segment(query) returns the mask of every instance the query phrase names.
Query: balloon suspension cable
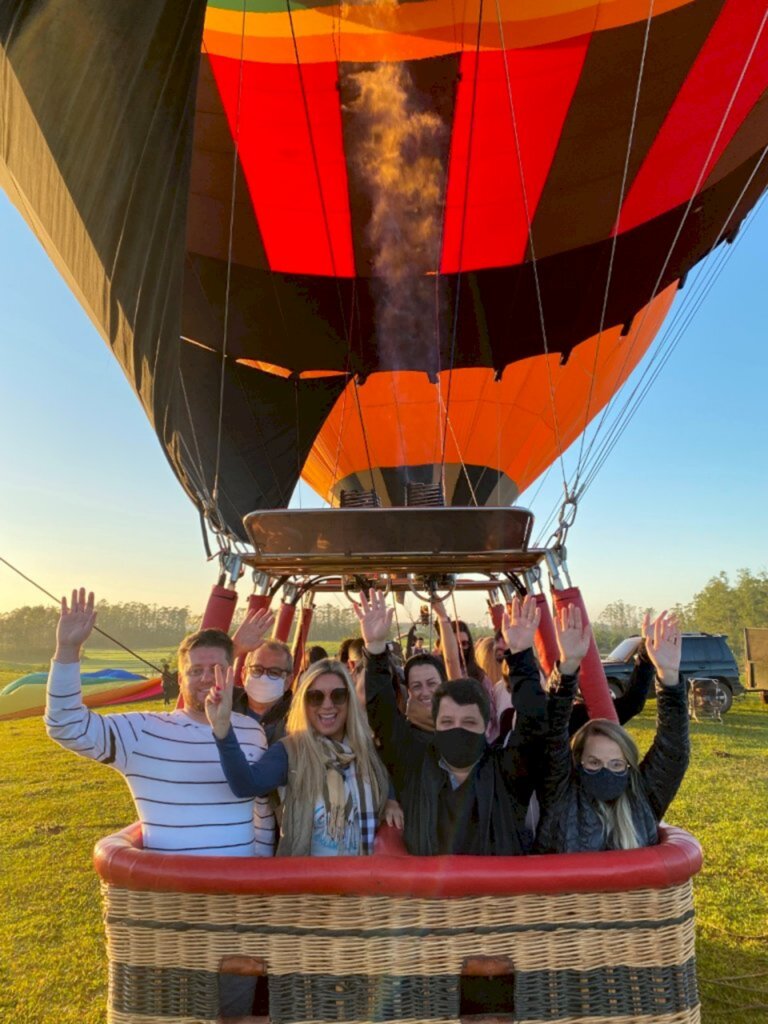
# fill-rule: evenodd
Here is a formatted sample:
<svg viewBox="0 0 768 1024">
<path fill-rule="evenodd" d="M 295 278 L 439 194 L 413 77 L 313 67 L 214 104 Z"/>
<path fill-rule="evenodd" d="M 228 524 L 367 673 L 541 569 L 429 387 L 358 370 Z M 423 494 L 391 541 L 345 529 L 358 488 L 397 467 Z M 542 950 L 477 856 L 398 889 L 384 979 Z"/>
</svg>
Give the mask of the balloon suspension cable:
<svg viewBox="0 0 768 1024">
<path fill-rule="evenodd" d="M 286 6 L 305 118 L 307 134 L 318 192 L 318 196 L 333 279 L 334 279 L 341 320 L 344 330 L 347 353 L 347 363 L 349 367 L 349 354 L 352 348 L 352 337 L 351 320 L 354 309 L 354 303 L 350 304 L 349 318 L 348 322 L 333 245 L 333 238 L 326 203 L 315 137 L 310 110 L 305 79 L 300 57 L 291 0 L 286 0 Z M 352 382 L 353 391 L 361 429 L 371 483 L 371 490 L 375 490 L 373 467 L 359 394 L 359 383 L 355 375 Z"/>
<path fill-rule="evenodd" d="M 536 565 L 524 573 L 524 578 L 527 590 L 529 594 L 544 593 L 543 576 L 540 565 Z"/>
<path fill-rule="evenodd" d="M 215 463 L 212 493 L 212 499 L 214 506 L 218 505 L 221 447 L 223 428 L 224 398 L 226 378 L 226 362 L 227 358 L 234 236 L 235 213 L 237 189 L 237 176 L 239 160 L 240 136 L 244 71 L 244 57 L 247 1 L 243 0 L 242 11 L 238 85 L 235 120 L 235 130 L 233 134 L 234 149 L 233 154 L 228 234 L 227 260 L 222 335 L 222 345 Z"/>
<path fill-rule="evenodd" d="M 451 599 L 453 611 L 453 621 L 451 627 L 454 633 L 459 657 L 459 662 L 462 670 L 465 676 L 467 675 L 467 663 L 466 656 L 460 638 L 460 634 L 459 617 L 455 597 L 455 591 L 451 591 Z"/>
<path fill-rule="evenodd" d="M 444 496 L 447 492 L 445 471 L 448 431 L 450 420 L 450 405 L 455 361 L 461 291 L 463 255 L 468 209 L 470 172 L 474 133 L 482 32 L 482 27 L 484 8 L 484 0 L 479 0 L 477 30 L 475 46 L 475 63 L 467 147 L 467 157 L 458 250 L 458 262 L 455 286 L 455 294 L 453 314 L 448 382 L 445 404 L 445 414 L 442 433 L 441 470 L 441 480 Z"/>
<path fill-rule="evenodd" d="M 257 569 L 252 569 L 253 594 L 266 597 L 269 593 L 270 583 L 270 579 L 269 575 Z"/>
<path fill-rule="evenodd" d="M 504 23 L 499 1 L 495 1 L 507 90 L 521 190 L 528 235 L 528 245 L 538 311 L 539 321 L 547 371 L 553 430 L 558 450 L 559 465 L 564 487 L 567 487 L 563 445 L 555 396 L 555 387 L 553 379 L 548 339 L 533 231 L 531 209 L 526 182 L 516 113 L 507 51 L 504 38 Z"/>
<path fill-rule="evenodd" d="M 654 10 L 654 0 L 650 0 L 641 53 L 634 99 L 615 220 L 615 228 L 612 233 L 610 254 L 593 363 L 574 480 L 574 488 L 578 486 L 583 462 L 586 431 L 589 421 L 589 414 L 593 398 L 600 352 L 615 261 L 616 251 L 620 235 L 620 225 L 629 174 L 630 163 L 638 114 L 641 88 L 646 63 L 650 31 Z"/>
<path fill-rule="evenodd" d="M 93 631 L 97 633 L 116 645 L 144 664 L 151 668 L 154 672 L 161 673 L 162 669 L 134 651 L 129 647 L 113 636 L 97 626 L 93 626 Z M 61 607 L 61 598 L 58 598 L 24 573 L 0 555 L 0 561 L 23 579 L 49 598 L 59 607 Z"/>
<path fill-rule="evenodd" d="M 238 554 L 228 551 L 219 551 L 220 575 L 220 579 L 226 581 L 220 585 L 228 585 L 231 589 L 235 588 L 237 582 L 244 573 L 244 567 L 242 557 Z"/>
<path fill-rule="evenodd" d="M 565 577 L 567 587 L 571 585 L 566 562 L 566 542 L 568 533 L 575 520 L 578 509 L 578 497 L 568 492 L 566 487 L 565 496 L 561 505 L 558 517 L 558 525 L 547 544 L 546 560 L 550 573 L 551 585 L 553 589 L 563 589 L 562 575 Z"/>
<path fill-rule="evenodd" d="M 396 632 L 396 638 L 399 645 L 401 633 L 397 606 L 397 601 L 395 592 L 390 589 L 392 600 Z M 401 654 L 402 652 L 402 646 L 401 648 Z"/>
<path fill-rule="evenodd" d="M 757 48 L 760 38 L 768 22 L 768 10 L 763 17 L 743 63 L 738 77 L 722 116 L 709 149 L 705 156 L 697 178 L 674 235 L 669 244 L 666 256 L 651 290 L 639 324 L 634 332 L 635 340 L 641 336 L 653 300 L 657 294 L 665 273 L 695 202 L 699 195 L 699 189 L 704 181 L 713 156 L 715 152 L 750 64 Z M 613 408 L 616 396 L 612 397 L 603 411 L 582 463 L 578 468 L 579 474 L 582 471 L 608 414 Z M 712 248 L 718 244 L 729 221 L 746 189 L 743 189 L 741 195 L 725 219 L 723 227 Z M 631 356 L 634 344 L 629 345 L 617 377 L 619 380 Z"/>
<path fill-rule="evenodd" d="M 545 558 L 549 573 L 550 583 L 550 589 L 553 591 L 563 590 L 571 587 L 572 585 L 566 561 L 564 548 L 557 549 L 554 548 L 545 550 Z"/>
</svg>

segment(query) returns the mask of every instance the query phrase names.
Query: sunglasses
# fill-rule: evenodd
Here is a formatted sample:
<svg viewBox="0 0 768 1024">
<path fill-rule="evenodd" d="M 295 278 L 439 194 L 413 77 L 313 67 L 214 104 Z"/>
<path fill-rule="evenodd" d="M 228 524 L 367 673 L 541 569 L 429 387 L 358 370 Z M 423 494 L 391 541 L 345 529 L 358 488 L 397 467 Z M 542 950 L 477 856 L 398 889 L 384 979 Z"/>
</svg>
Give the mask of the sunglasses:
<svg viewBox="0 0 768 1024">
<path fill-rule="evenodd" d="M 326 694 L 323 690 L 315 689 L 309 689 L 305 695 L 305 701 L 308 706 L 317 708 L 321 707 L 325 700 Z M 339 687 L 330 691 L 329 695 L 333 705 L 339 707 L 348 703 L 348 690 L 344 687 Z"/>
</svg>

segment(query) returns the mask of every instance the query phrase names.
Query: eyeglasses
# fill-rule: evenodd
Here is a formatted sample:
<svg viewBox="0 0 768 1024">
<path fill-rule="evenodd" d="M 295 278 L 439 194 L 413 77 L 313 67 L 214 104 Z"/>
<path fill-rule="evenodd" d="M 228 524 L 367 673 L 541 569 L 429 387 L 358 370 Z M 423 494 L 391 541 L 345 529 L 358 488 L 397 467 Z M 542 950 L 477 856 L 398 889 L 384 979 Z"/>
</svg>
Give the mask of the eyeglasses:
<svg viewBox="0 0 768 1024">
<path fill-rule="evenodd" d="M 607 762 L 604 762 L 597 758 L 590 756 L 581 761 L 583 769 L 590 774 L 595 774 L 605 767 L 611 772 L 618 775 L 625 774 L 629 767 L 628 763 L 622 759 L 613 759 Z"/>
<path fill-rule="evenodd" d="M 317 689 L 309 689 L 305 695 L 305 701 L 308 706 L 317 708 L 321 707 L 325 700 L 326 694 L 323 690 Z M 348 701 L 348 691 L 345 686 L 332 689 L 329 694 L 332 704 L 337 707 L 344 706 Z"/>
<path fill-rule="evenodd" d="M 246 666 L 246 670 L 250 675 L 261 676 L 265 675 L 270 679 L 274 681 L 286 677 L 289 673 L 289 669 L 281 669 L 274 667 L 266 668 L 259 664 Z"/>
</svg>

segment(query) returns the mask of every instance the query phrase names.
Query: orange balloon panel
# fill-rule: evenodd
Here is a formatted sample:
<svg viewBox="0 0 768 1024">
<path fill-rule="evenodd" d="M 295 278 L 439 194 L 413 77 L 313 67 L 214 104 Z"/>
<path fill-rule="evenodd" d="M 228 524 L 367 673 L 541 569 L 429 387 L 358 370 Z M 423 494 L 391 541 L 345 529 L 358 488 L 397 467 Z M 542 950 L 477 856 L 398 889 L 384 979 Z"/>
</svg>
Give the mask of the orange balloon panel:
<svg viewBox="0 0 768 1024">
<path fill-rule="evenodd" d="M 647 351 L 668 312 L 678 285 L 673 283 L 637 314 L 628 335 L 618 325 L 577 345 L 565 365 L 560 365 L 559 355 L 538 356 L 509 364 L 498 382 L 489 368 L 468 368 L 440 373 L 438 383 L 432 384 L 425 373 L 405 371 L 372 374 L 357 390 L 351 382 L 337 401 L 319 433 L 303 469 L 303 479 L 331 504 L 338 504 L 342 488 L 375 489 L 382 501 L 395 505 L 405 503 L 405 486 L 407 482 L 445 483 L 446 501 L 453 504 L 507 504 L 514 501 L 579 435 L 618 390 Z M 446 429 L 446 403 L 449 409 Z"/>
</svg>

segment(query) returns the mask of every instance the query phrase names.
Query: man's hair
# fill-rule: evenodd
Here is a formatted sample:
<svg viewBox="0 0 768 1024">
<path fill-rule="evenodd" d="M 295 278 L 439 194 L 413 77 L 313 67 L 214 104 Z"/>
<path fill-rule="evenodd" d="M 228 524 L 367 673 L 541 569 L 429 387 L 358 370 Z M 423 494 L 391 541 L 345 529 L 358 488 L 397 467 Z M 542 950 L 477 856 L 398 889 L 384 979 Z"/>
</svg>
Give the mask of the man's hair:
<svg viewBox="0 0 768 1024">
<path fill-rule="evenodd" d="M 442 660 L 434 655 L 427 653 L 420 653 L 411 656 L 405 664 L 404 671 L 404 680 L 406 687 L 409 685 L 409 673 L 412 668 L 424 665 L 432 667 L 436 670 L 442 682 L 446 682 L 446 672 L 444 664 Z"/>
<path fill-rule="evenodd" d="M 266 649 L 270 651 L 283 653 L 285 660 L 285 667 L 290 674 L 293 668 L 293 659 L 291 651 L 287 644 L 281 641 L 272 639 L 268 639 L 261 642 L 257 648 L 247 654 L 245 661 L 245 665 L 256 664 L 255 654 L 262 649 Z"/>
<path fill-rule="evenodd" d="M 346 658 L 347 662 L 351 658 L 358 660 L 362 658 L 364 647 L 364 642 L 362 638 L 352 638 L 349 643 L 347 650 L 347 656 Z"/>
<path fill-rule="evenodd" d="M 469 678 L 462 678 L 443 682 L 435 691 L 432 698 L 432 711 L 433 721 L 437 721 L 441 701 L 446 696 L 459 705 L 469 705 L 474 704 L 478 706 L 485 724 L 489 724 L 491 711 L 490 704 L 490 699 L 484 688 L 477 680 Z"/>
<path fill-rule="evenodd" d="M 178 663 L 183 666 L 192 650 L 199 647 L 221 648 L 226 652 L 228 664 L 233 662 L 233 644 L 229 635 L 222 630 L 209 628 L 200 630 L 190 634 L 183 638 L 178 649 Z"/>
<path fill-rule="evenodd" d="M 322 646 L 314 645 L 308 648 L 306 653 L 307 655 L 307 664 L 312 665 L 318 661 L 328 659 L 328 653 Z"/>
</svg>

